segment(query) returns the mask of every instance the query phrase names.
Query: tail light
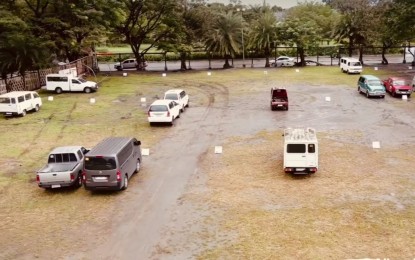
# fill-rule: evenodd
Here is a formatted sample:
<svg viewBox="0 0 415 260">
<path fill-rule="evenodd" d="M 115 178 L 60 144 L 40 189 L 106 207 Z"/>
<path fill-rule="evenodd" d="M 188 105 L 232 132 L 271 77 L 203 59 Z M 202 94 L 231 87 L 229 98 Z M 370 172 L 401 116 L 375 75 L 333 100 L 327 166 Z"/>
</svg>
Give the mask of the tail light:
<svg viewBox="0 0 415 260">
<path fill-rule="evenodd" d="M 71 182 L 74 181 L 75 178 L 73 174 L 70 174 L 70 178 Z"/>
<path fill-rule="evenodd" d="M 150 115 L 150 111 L 148 111 L 148 117 L 152 116 Z"/>
<path fill-rule="evenodd" d="M 85 169 L 82 173 L 82 179 L 85 184 L 86 181 L 86 174 Z"/>
<path fill-rule="evenodd" d="M 38 173 L 36 176 L 36 182 L 39 183 L 40 182 L 40 178 Z"/>
<path fill-rule="evenodd" d="M 170 111 L 167 111 L 167 117 L 170 117 Z"/>
<path fill-rule="evenodd" d="M 116 176 L 117 180 L 117 182 L 121 182 L 121 174 L 120 170 L 117 170 Z"/>
<path fill-rule="evenodd" d="M 287 173 L 291 172 L 295 169 L 287 167 L 283 170 Z"/>
<path fill-rule="evenodd" d="M 310 168 L 310 170 L 309 171 L 313 173 L 317 172 L 317 168 L 313 167 L 315 168 Z"/>
</svg>

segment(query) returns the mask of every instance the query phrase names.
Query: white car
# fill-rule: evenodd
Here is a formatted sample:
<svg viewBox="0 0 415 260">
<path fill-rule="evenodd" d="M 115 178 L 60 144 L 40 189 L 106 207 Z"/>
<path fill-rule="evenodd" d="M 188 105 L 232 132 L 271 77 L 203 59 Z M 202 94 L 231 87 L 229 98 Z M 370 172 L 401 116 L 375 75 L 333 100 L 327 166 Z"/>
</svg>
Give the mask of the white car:
<svg viewBox="0 0 415 260">
<path fill-rule="evenodd" d="M 180 106 L 180 111 L 183 112 L 184 112 L 185 108 L 188 107 L 189 107 L 189 97 L 187 93 L 184 90 L 180 89 L 171 89 L 167 91 L 166 91 L 164 95 L 164 99 L 167 100 L 172 100 L 177 102 Z"/>
<path fill-rule="evenodd" d="M 172 100 L 155 100 L 150 106 L 148 112 L 148 120 L 151 126 L 155 123 L 170 123 L 172 126 L 175 119 L 180 117 L 180 105 L 176 102 Z"/>
<path fill-rule="evenodd" d="M 15 91 L 0 95 L 0 113 L 6 116 L 18 115 L 24 117 L 28 111 L 33 111 L 37 112 L 42 105 L 42 101 L 40 97 L 37 92 L 31 91 Z"/>
<path fill-rule="evenodd" d="M 271 63 L 271 66 L 275 67 L 290 66 L 294 66 L 295 64 L 294 58 L 293 58 L 286 56 L 279 56 L 275 61 Z"/>
</svg>

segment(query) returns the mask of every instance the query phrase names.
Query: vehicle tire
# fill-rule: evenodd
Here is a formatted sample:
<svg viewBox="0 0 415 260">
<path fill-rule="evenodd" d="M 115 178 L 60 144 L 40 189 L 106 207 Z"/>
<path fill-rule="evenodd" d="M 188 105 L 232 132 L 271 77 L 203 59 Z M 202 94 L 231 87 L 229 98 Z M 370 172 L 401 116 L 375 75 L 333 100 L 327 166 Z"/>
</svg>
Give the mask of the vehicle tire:
<svg viewBox="0 0 415 260">
<path fill-rule="evenodd" d="M 137 160 L 135 172 L 134 170 L 134 173 L 138 173 L 139 172 L 141 167 L 141 163 L 140 160 Z"/>
<path fill-rule="evenodd" d="M 173 126 L 174 122 L 174 117 L 172 117 L 172 119 L 170 123 L 170 126 Z"/>
<path fill-rule="evenodd" d="M 288 112 L 289 108 L 287 105 L 285 108 Z"/>
<path fill-rule="evenodd" d="M 81 187 L 82 185 L 82 174 L 79 173 L 77 177 L 77 179 L 74 184 L 74 187 L 77 188 Z"/>
<path fill-rule="evenodd" d="M 189 107 L 189 103 L 191 102 L 188 102 L 185 107 L 189 108 L 187 107 Z"/>
<path fill-rule="evenodd" d="M 55 91 L 57 94 L 61 94 L 62 93 L 62 89 L 59 87 L 55 89 Z"/>
<path fill-rule="evenodd" d="M 357 89 L 360 95 L 361 91 L 360 86 L 358 86 Z"/>
<path fill-rule="evenodd" d="M 385 98 L 385 95 L 384 95 L 382 96 L 381 97 L 381 98 Z"/>
<path fill-rule="evenodd" d="M 181 114 L 180 110 L 176 118 L 180 118 L 180 112 Z"/>
<path fill-rule="evenodd" d="M 396 94 L 393 90 L 391 93 L 394 98 L 396 95 Z"/>
<path fill-rule="evenodd" d="M 128 187 L 128 174 L 126 174 L 125 177 L 124 182 L 124 186 L 123 184 L 122 190 L 126 190 Z"/>
<path fill-rule="evenodd" d="M 27 113 L 28 112 L 24 109 L 21 114 L 22 117 L 25 117 Z"/>
<path fill-rule="evenodd" d="M 36 105 L 34 109 L 35 112 L 38 112 L 40 109 L 39 105 Z"/>
<path fill-rule="evenodd" d="M 370 96 L 368 90 L 366 93 L 366 97 L 369 98 Z"/>
<path fill-rule="evenodd" d="M 184 104 L 180 110 L 180 112 L 184 112 L 185 111 L 185 107 Z"/>
<path fill-rule="evenodd" d="M 84 89 L 85 94 L 86 93 L 91 93 L 92 92 L 91 88 L 87 87 Z"/>
<path fill-rule="evenodd" d="M 407 97 L 410 98 L 411 94 L 408 94 Z"/>
</svg>

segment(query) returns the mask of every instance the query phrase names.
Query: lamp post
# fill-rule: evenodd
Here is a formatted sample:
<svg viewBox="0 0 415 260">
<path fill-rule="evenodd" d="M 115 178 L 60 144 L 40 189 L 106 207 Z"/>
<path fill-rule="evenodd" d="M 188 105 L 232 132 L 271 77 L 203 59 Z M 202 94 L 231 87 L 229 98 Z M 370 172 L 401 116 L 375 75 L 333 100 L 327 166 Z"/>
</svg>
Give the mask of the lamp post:
<svg viewBox="0 0 415 260">
<path fill-rule="evenodd" d="M 241 12 L 241 24 L 242 40 L 242 47 L 243 61 L 243 65 L 244 69 L 246 67 L 245 62 L 245 57 L 244 52 L 245 54 L 244 45 L 244 39 L 243 22 L 243 13 L 245 10 L 245 8 L 237 8 L 237 11 L 240 12 Z"/>
</svg>

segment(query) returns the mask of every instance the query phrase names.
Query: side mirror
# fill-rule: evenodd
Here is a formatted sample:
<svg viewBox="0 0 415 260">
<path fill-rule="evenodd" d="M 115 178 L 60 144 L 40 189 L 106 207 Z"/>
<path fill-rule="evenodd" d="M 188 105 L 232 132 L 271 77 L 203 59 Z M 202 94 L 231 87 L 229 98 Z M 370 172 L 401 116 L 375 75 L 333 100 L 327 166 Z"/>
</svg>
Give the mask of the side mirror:
<svg viewBox="0 0 415 260">
<path fill-rule="evenodd" d="M 141 141 L 137 140 L 135 142 L 134 140 L 134 145 L 137 146 L 141 145 Z"/>
</svg>

